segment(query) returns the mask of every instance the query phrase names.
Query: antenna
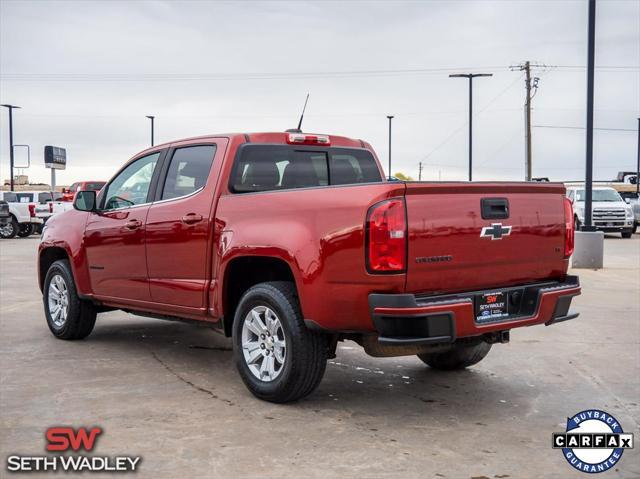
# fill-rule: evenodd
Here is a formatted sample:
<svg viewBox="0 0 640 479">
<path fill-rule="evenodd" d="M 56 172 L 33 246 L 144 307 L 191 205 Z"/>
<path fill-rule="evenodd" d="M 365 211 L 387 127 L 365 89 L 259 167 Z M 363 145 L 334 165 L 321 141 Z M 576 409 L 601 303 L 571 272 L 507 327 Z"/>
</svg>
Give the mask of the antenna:
<svg viewBox="0 0 640 479">
<path fill-rule="evenodd" d="M 303 120 L 304 115 L 309 97 L 309 93 L 307 93 L 303 108 L 300 118 L 297 128 L 298 133 L 299 132 L 302 132 L 301 128 Z"/>
</svg>

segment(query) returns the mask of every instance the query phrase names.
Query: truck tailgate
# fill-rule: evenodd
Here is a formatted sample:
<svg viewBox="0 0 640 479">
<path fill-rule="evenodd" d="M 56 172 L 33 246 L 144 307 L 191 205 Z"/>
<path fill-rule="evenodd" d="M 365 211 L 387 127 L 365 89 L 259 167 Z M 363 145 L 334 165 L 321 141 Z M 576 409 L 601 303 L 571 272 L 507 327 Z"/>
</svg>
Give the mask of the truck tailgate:
<svg viewBox="0 0 640 479">
<path fill-rule="evenodd" d="M 467 291 L 514 285 L 546 279 L 563 279 L 568 259 L 564 259 L 564 240 L 565 234 L 564 203 L 565 187 L 560 184 L 546 183 L 407 183 L 406 188 L 407 225 L 408 229 L 407 293 L 439 293 Z M 508 218 L 499 208 L 508 203 Z M 492 209 L 491 204 L 497 203 L 498 208 Z M 481 207 L 484 198 L 485 212 Z"/>
</svg>

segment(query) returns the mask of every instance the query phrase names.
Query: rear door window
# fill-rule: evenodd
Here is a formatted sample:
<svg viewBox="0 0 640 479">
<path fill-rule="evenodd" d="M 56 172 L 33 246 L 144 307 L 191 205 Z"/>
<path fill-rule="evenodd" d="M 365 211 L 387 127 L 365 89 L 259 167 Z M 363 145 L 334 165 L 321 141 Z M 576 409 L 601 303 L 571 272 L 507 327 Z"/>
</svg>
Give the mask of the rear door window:
<svg viewBox="0 0 640 479">
<path fill-rule="evenodd" d="M 331 158 L 329 166 L 331 181 L 331 185 L 343 185 L 348 184 L 378 182 L 382 180 L 376 163 L 370 152 L 363 150 L 353 150 L 348 152 L 338 152 L 331 154 Z"/>
<path fill-rule="evenodd" d="M 307 150 L 285 145 L 246 145 L 241 150 L 237 158 L 232 172 L 230 188 L 233 192 L 240 193 L 278 190 L 373 182 L 381 182 L 382 179 L 376 163 L 371 153 L 365 150 L 355 150 L 338 148 L 323 150 Z"/>
<path fill-rule="evenodd" d="M 216 145 L 202 145 L 176 149 L 172 157 L 166 177 L 161 199 L 164 200 L 177 198 L 191 194 L 205 186 L 211 169 L 216 149 Z"/>
</svg>

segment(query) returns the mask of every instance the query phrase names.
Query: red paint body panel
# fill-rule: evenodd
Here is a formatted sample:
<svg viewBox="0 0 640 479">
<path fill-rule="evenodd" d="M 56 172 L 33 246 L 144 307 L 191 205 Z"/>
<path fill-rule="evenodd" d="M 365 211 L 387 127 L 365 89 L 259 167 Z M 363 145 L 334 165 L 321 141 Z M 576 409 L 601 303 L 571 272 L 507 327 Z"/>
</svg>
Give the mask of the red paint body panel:
<svg viewBox="0 0 640 479">
<path fill-rule="evenodd" d="M 69 256 L 80 294 L 109 306 L 179 317 L 217 322 L 226 314 L 224 297 L 232 286 L 225 281 L 230 263 L 239 257 L 260 256 L 280 259 L 288 265 L 295 280 L 304 317 L 325 329 L 347 332 L 375 332 L 367 299 L 370 293 L 447 293 L 509 286 L 550 279 L 563 280 L 569 263 L 563 256 L 564 224 L 563 185 L 510 183 L 417 183 L 387 182 L 236 194 L 229 192 L 229 176 L 239 146 L 247 142 L 286 144 L 287 133 L 259 133 L 206 136 L 155 146 L 130 160 L 178 146 L 212 144 L 218 145 L 206 187 L 190 196 L 104 213 L 64 212 L 48 221 L 39 253 L 50 247 L 63 247 Z M 365 220 L 369 207 L 388 198 L 405 198 L 407 214 L 408 252 L 406 273 L 369 274 L 365 265 Z M 546 294 L 535 317 L 517 322 L 475 326 L 470 304 L 456 305 L 457 333 L 459 337 L 543 322 L 551 318 L 557 294 Z M 512 226 L 511 236 L 496 241 L 480 237 L 481 228 L 493 222 L 480 217 L 480 199 L 486 196 L 508 198 L 512 214 L 504 223 Z M 369 143 L 330 135 L 331 147 L 364 148 L 372 152 Z M 450 262 L 416 262 L 418 257 L 452 256 Z M 191 213 L 203 218 L 194 224 L 184 224 L 182 217 Z M 142 223 L 133 230 L 122 230 L 132 218 Z M 406 307 L 396 314 L 408 314 Z"/>
<path fill-rule="evenodd" d="M 150 300 L 150 296 L 146 262 L 145 245 L 146 217 L 149 211 L 149 205 L 143 205 L 121 210 L 109 211 L 98 214 L 89 214 L 84 235 L 84 246 L 90 270 L 91 291 L 96 296 L 133 299 L 146 301 Z"/>
<path fill-rule="evenodd" d="M 215 157 L 206 183 L 203 189 L 189 196 L 155 203 L 151 206 L 147 219 L 146 232 L 146 250 L 147 266 L 151 298 L 153 302 L 194 308 L 194 314 L 206 315 L 208 284 L 211 274 L 213 246 L 213 211 L 215 203 L 215 191 L 228 142 L 227 138 L 197 142 L 201 145 L 211 144 L 216 146 Z M 190 143 L 174 143 L 172 147 L 186 146 Z M 188 215 L 195 219 L 187 219 Z"/>
<path fill-rule="evenodd" d="M 380 183 L 359 186 L 329 187 L 238 195 L 223 195 L 218 202 L 217 217 L 224 225 L 225 242 L 220 261 L 222 270 L 218 278 L 224 278 L 224 271 L 229 261 L 241 255 L 269 256 L 282 259 L 291 265 L 298 289 L 305 317 L 328 329 L 351 330 L 371 330 L 372 324 L 368 314 L 368 294 L 372 292 L 402 293 L 404 289 L 404 275 L 371 275 L 366 272 L 364 245 L 364 221 L 368 208 L 376 202 L 403 194 L 404 184 Z M 269 215 L 265 214 L 264 205 L 269 205 Z"/>
<path fill-rule="evenodd" d="M 454 292 L 515 285 L 546 279 L 564 279 L 569 261 L 564 259 L 564 188 L 555 184 L 469 183 L 408 183 L 406 196 L 409 242 L 409 264 L 407 276 L 407 291 L 414 293 Z M 481 215 L 481 198 L 507 198 L 509 206 L 509 218 L 504 220 L 483 219 Z M 496 242 L 478 235 L 482 228 L 498 222 L 510 225 L 512 229 L 509 235 Z M 435 263 L 417 263 L 414 258 L 449 256 L 452 261 Z"/>
</svg>

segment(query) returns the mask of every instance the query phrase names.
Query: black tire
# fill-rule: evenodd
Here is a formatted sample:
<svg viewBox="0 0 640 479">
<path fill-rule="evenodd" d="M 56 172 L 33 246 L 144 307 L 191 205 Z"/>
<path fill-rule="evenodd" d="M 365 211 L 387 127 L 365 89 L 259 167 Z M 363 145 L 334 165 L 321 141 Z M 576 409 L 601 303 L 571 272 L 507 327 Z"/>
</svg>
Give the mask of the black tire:
<svg viewBox="0 0 640 479">
<path fill-rule="evenodd" d="M 20 225 L 19 230 L 17 234 L 18 237 L 23 238 L 27 237 L 33 234 L 34 232 L 34 225 L 31 223 L 23 223 L 21 224 Z"/>
<path fill-rule="evenodd" d="M 639 223 L 635 223 L 632 229 L 632 234 L 635 234 L 637 232 L 638 224 Z"/>
<path fill-rule="evenodd" d="M 4 239 L 11 239 L 15 237 L 18 233 L 19 229 L 19 224 L 15 217 L 11 216 L 10 222 L 6 225 L 0 228 L 0 237 Z"/>
<path fill-rule="evenodd" d="M 52 264 L 47 272 L 44 283 L 43 294 L 43 298 L 45 314 L 48 326 L 54 336 L 60 339 L 71 340 L 83 339 L 91 333 L 95 324 L 97 312 L 93 304 L 78 297 L 70 266 L 68 260 L 58 260 Z M 57 324 L 52 317 L 49 304 L 50 285 L 52 281 L 56 276 L 60 276 L 64 281 L 68 296 L 68 306 L 66 319 L 61 324 Z"/>
<path fill-rule="evenodd" d="M 574 231 L 580 231 L 581 223 L 577 216 L 575 216 L 574 219 Z"/>
<path fill-rule="evenodd" d="M 460 370 L 476 364 L 486 357 L 492 345 L 484 342 L 473 344 L 457 343 L 453 345 L 452 349 L 442 353 L 426 354 L 419 354 L 418 357 L 425 363 L 432 368 L 440 370 Z"/>
<path fill-rule="evenodd" d="M 627 230 L 629 231 L 624 231 L 621 233 L 622 237 L 623 238 L 627 239 L 631 238 L 633 234 L 633 230 Z"/>
<path fill-rule="evenodd" d="M 294 283 L 277 281 L 261 283 L 250 288 L 242 297 L 235 312 L 233 327 L 233 347 L 236 366 L 245 385 L 257 398 L 276 403 L 285 403 L 300 399 L 308 395 L 316 389 L 324 374 L 328 357 L 328 342 L 327 335 L 307 329 L 304 323 Z M 256 306 L 266 306 L 274 312 L 281 324 L 286 344 L 283 364 L 278 375 L 272 381 L 263 381 L 252 373 L 245 359 L 242 344 L 242 331 L 245 318 Z"/>
</svg>

